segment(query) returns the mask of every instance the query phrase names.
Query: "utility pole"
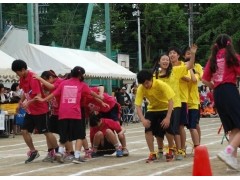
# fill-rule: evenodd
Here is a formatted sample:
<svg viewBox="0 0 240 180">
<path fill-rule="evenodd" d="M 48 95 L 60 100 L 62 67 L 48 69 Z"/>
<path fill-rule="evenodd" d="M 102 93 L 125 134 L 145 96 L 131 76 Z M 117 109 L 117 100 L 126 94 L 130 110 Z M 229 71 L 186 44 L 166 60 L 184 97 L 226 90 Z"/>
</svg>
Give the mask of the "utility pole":
<svg viewBox="0 0 240 180">
<path fill-rule="evenodd" d="M 193 15 L 198 15 L 201 13 L 197 12 L 193 12 L 193 8 L 194 4 L 193 3 L 192 3 L 185 4 L 185 7 L 187 7 L 187 13 L 184 13 L 188 15 L 188 30 L 189 44 L 189 48 L 193 43 L 194 39 L 193 34 Z M 196 7 L 196 4 L 195 5 Z"/>
<path fill-rule="evenodd" d="M 193 43 L 193 3 L 189 3 L 189 48 Z"/>
<path fill-rule="evenodd" d="M 139 71 L 143 70 L 142 69 L 142 59 L 141 44 L 141 36 L 140 21 L 140 13 L 142 12 L 140 12 L 138 4 L 134 4 L 133 3 L 132 8 L 136 11 L 132 12 L 132 15 L 137 17 L 138 31 L 138 63 Z"/>
</svg>

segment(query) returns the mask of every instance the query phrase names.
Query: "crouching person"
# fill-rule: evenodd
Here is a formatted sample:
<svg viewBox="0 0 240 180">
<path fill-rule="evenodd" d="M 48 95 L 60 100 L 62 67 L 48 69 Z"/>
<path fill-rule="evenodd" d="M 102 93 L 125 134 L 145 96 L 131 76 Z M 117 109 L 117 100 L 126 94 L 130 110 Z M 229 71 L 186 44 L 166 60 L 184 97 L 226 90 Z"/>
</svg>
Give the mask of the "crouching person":
<svg viewBox="0 0 240 180">
<path fill-rule="evenodd" d="M 118 136 L 120 142 L 124 137 L 124 133 L 125 131 L 123 127 L 121 127 L 120 123 L 116 121 L 111 120 L 113 119 L 101 118 L 101 117 L 99 113 L 95 111 L 95 112 L 91 114 L 89 119 L 90 123 L 90 140 L 93 148 L 92 157 L 96 157 L 105 155 L 110 155 L 116 152 L 116 156 L 118 157 L 122 157 L 123 153 L 122 148 L 119 143 L 117 137 L 115 133 L 116 132 Z"/>
</svg>

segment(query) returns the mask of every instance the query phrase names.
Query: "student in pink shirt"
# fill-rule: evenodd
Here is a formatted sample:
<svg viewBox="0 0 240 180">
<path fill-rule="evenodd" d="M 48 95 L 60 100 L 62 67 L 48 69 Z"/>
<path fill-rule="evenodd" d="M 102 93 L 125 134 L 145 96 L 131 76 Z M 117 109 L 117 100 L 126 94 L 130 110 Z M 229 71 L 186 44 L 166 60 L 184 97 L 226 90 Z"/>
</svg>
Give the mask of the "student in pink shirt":
<svg viewBox="0 0 240 180">
<path fill-rule="evenodd" d="M 121 116 L 119 112 L 120 112 L 120 106 L 117 102 L 115 98 L 116 97 L 111 96 L 104 92 L 101 92 L 100 89 L 102 89 L 101 85 L 99 89 L 99 87 L 90 87 L 91 91 L 103 96 L 103 100 L 101 101 L 96 98 L 92 97 L 94 96 L 88 95 L 84 96 L 84 101 L 83 101 L 86 114 L 90 114 L 94 112 L 95 111 L 99 112 L 99 113 L 102 118 L 107 118 L 116 121 L 120 123 L 120 118 Z M 122 146 L 123 154 L 124 156 L 128 156 L 129 154 L 128 150 L 126 146 L 126 139 L 124 133 L 123 136 L 120 141 L 123 147 Z M 103 104 L 108 104 L 108 106 L 106 106 Z"/>
<path fill-rule="evenodd" d="M 25 141 L 30 150 L 28 154 L 28 159 L 24 163 L 29 163 L 40 156 L 37 150 L 35 149 L 32 138 L 30 132 L 31 134 L 35 128 L 40 134 L 45 134 L 47 141 L 48 149 L 55 149 L 58 147 L 57 142 L 55 137 L 49 130 L 47 125 L 48 117 L 48 113 L 49 111 L 47 102 L 39 102 L 34 99 L 37 97 L 43 98 L 43 92 L 39 80 L 33 78 L 34 73 L 28 70 L 27 69 L 27 63 L 19 59 L 12 62 L 12 70 L 20 77 L 20 81 L 19 85 L 21 89 L 23 89 L 24 94 L 23 94 L 19 103 L 19 107 L 23 107 L 26 111 L 25 120 L 22 129 L 22 134 Z"/>
<path fill-rule="evenodd" d="M 239 166 L 237 158 L 237 150 L 240 144 L 240 113 L 239 109 L 240 105 L 240 99 L 239 92 L 236 85 L 237 78 L 240 74 L 240 57 L 235 51 L 232 40 L 229 35 L 225 34 L 220 34 L 216 39 L 212 47 L 212 52 L 210 57 L 204 69 L 204 73 L 202 78 L 202 82 L 210 88 L 213 89 L 214 101 L 221 121 L 224 128 L 225 133 L 232 133 L 229 139 L 229 143 L 225 150 L 217 154 L 218 158 L 224 162 L 230 167 L 235 170 L 239 170 Z"/>
<path fill-rule="evenodd" d="M 83 141 L 86 137 L 85 121 L 82 119 L 81 108 L 81 104 L 82 94 L 91 94 L 91 90 L 87 84 L 83 82 L 84 78 L 83 75 L 86 71 L 81 67 L 76 65 L 71 71 L 71 78 L 64 81 L 57 87 L 57 89 L 44 99 L 38 98 L 38 100 L 43 101 L 47 101 L 55 96 L 60 96 L 59 111 L 59 128 L 60 142 L 59 146 L 58 153 L 56 153 L 56 157 L 57 161 L 63 163 L 64 161 L 64 146 L 67 141 L 72 141 L 76 140 L 75 147 L 74 158 L 72 162 L 77 164 L 85 161 L 80 155 L 81 148 L 83 144 Z"/>
<path fill-rule="evenodd" d="M 65 80 L 63 79 L 58 77 L 53 70 L 43 71 L 40 78 L 38 75 L 33 76 L 41 82 L 46 93 L 51 93 Z M 48 102 L 50 102 L 51 112 L 50 117 L 48 123 L 50 132 L 54 133 L 59 134 L 59 122 L 58 118 L 59 108 L 60 97 L 58 96 L 54 97 Z M 72 160 L 74 157 L 74 151 L 72 142 L 67 141 L 65 145 L 66 152 L 64 157 L 64 161 L 72 161 Z M 52 162 L 54 159 L 55 161 L 55 153 L 59 152 L 58 151 L 58 147 L 57 149 L 49 150 L 47 156 L 41 161 L 46 162 Z"/>
<path fill-rule="evenodd" d="M 119 116 L 120 118 L 118 106 L 115 97 L 111 96 L 104 92 L 100 92 L 100 88 L 98 87 L 90 87 L 91 91 L 95 92 L 95 93 L 103 96 L 103 101 L 99 101 L 99 100 L 90 95 L 85 96 L 84 99 L 84 106 L 87 114 L 89 114 L 94 111 L 97 111 L 101 113 L 102 117 L 106 117 L 107 118 L 112 119 L 115 121 L 120 121 Z M 103 105 L 103 103 L 107 104 L 108 106 Z M 101 85 L 100 87 L 102 87 Z"/>
<path fill-rule="evenodd" d="M 118 140 L 115 134 L 115 131 L 117 134 L 119 139 L 123 138 L 124 133 L 125 131 L 123 127 L 117 122 L 112 120 L 113 119 L 102 118 L 98 111 L 94 111 L 90 116 L 90 140 L 93 147 L 93 150 L 92 157 L 102 156 L 105 154 L 113 154 L 116 150 L 116 156 L 118 157 L 122 157 L 123 155 L 123 151 L 122 153 L 121 147 L 118 142 Z"/>
</svg>

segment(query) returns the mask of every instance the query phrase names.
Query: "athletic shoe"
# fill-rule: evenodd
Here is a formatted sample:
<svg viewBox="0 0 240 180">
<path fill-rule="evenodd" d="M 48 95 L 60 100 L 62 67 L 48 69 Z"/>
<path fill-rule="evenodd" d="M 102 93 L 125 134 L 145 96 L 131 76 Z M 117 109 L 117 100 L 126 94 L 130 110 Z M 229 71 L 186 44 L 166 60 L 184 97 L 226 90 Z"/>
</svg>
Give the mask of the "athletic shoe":
<svg viewBox="0 0 240 180">
<path fill-rule="evenodd" d="M 181 151 L 182 156 L 185 158 L 186 158 L 186 150 L 184 149 L 180 149 Z"/>
<path fill-rule="evenodd" d="M 49 152 L 48 153 L 44 159 L 43 158 L 42 162 L 53 162 L 55 158 L 55 152 L 56 151 L 52 150 Z"/>
<path fill-rule="evenodd" d="M 238 170 L 239 170 L 239 166 L 238 163 L 237 158 L 234 157 L 230 154 L 228 154 L 224 151 L 220 151 L 222 152 L 218 153 L 217 157 L 222 161 L 228 166 L 233 169 Z"/>
<path fill-rule="evenodd" d="M 27 153 L 28 155 L 28 159 L 25 161 L 25 165 L 26 164 L 33 161 L 35 159 L 39 157 L 40 156 L 37 150 L 33 151 L 31 151 Z"/>
<path fill-rule="evenodd" d="M 58 153 L 55 154 L 55 156 L 56 160 L 60 163 L 64 163 L 64 158 L 63 154 L 62 154 L 58 152 Z"/>
<path fill-rule="evenodd" d="M 119 150 L 116 150 L 116 157 L 122 157 L 123 155 L 123 151 L 121 149 L 117 149 Z"/>
<path fill-rule="evenodd" d="M 166 153 L 166 161 L 169 162 L 173 160 L 174 156 L 173 155 L 174 151 L 171 149 L 170 148 L 168 153 Z"/>
<path fill-rule="evenodd" d="M 74 157 L 72 161 L 72 163 L 79 164 L 85 162 L 85 161 L 82 157 L 76 158 Z"/>
<path fill-rule="evenodd" d="M 157 155 L 157 159 L 160 160 L 164 158 L 163 151 L 159 151 L 156 155 Z"/>
<path fill-rule="evenodd" d="M 184 153 L 181 149 L 178 149 L 175 154 L 175 159 L 178 160 L 183 160 L 184 156 L 185 151 Z"/>
<path fill-rule="evenodd" d="M 88 159 L 92 158 L 91 153 L 94 152 L 90 149 L 86 150 L 84 150 L 85 152 L 84 158 L 87 159 Z"/>
<path fill-rule="evenodd" d="M 65 153 L 64 158 L 64 162 L 72 162 L 74 158 L 74 157 L 75 156 L 70 153 Z"/>
<path fill-rule="evenodd" d="M 125 148 L 122 150 L 123 156 L 129 156 L 129 152 L 128 149 Z"/>
<path fill-rule="evenodd" d="M 156 153 L 150 153 L 148 159 L 147 158 L 146 163 L 149 163 L 154 161 L 157 160 L 157 156 Z"/>
<path fill-rule="evenodd" d="M 91 158 L 96 158 L 102 156 L 104 156 L 104 154 L 100 154 L 97 152 L 91 152 Z"/>
</svg>

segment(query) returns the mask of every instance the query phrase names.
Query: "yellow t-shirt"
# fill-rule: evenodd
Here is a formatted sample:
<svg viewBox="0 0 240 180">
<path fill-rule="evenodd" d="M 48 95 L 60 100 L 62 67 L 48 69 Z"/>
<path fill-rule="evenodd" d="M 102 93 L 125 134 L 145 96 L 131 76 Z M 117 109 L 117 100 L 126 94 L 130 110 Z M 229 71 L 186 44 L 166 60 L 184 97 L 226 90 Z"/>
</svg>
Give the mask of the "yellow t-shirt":
<svg viewBox="0 0 240 180">
<path fill-rule="evenodd" d="M 180 79 L 180 96 L 181 102 L 186 102 L 187 104 L 188 100 L 188 93 L 189 95 L 188 88 L 188 82 L 184 81 L 185 80 Z M 191 78 L 190 73 L 190 71 L 188 71 L 188 73 L 185 77 Z M 181 61 L 180 67 L 181 66 L 186 66 L 184 62 Z"/>
<path fill-rule="evenodd" d="M 196 63 L 194 66 L 195 71 L 199 74 L 200 80 L 202 79 L 203 73 L 203 68 L 200 64 Z"/>
<path fill-rule="evenodd" d="M 135 105 L 140 106 L 142 105 L 143 98 L 145 97 L 148 99 L 149 103 L 147 107 L 148 111 L 159 111 L 168 110 L 168 101 L 174 97 L 175 95 L 175 94 L 171 87 L 166 83 L 158 79 L 153 79 L 152 86 L 150 89 L 147 89 L 141 84 L 138 86 L 135 101 Z"/>
<path fill-rule="evenodd" d="M 200 80 L 200 74 L 202 74 L 201 69 L 201 64 L 200 66 L 195 64 L 194 66 L 195 72 L 196 70 L 195 77 L 197 78 L 197 82 L 194 82 L 190 81 L 189 84 L 189 94 L 188 105 L 188 109 L 197 109 L 199 108 L 200 100 L 198 88 L 198 84 Z"/>
<path fill-rule="evenodd" d="M 175 96 L 173 97 L 174 107 L 181 107 L 180 90 L 180 79 L 184 76 L 188 74 L 188 71 L 186 66 L 174 66 L 172 69 L 172 71 L 169 77 L 162 77 L 164 78 L 158 77 L 158 79 L 162 80 L 162 81 L 167 83 L 173 90 L 175 92 Z M 154 77 L 155 79 L 155 76 Z"/>
</svg>

